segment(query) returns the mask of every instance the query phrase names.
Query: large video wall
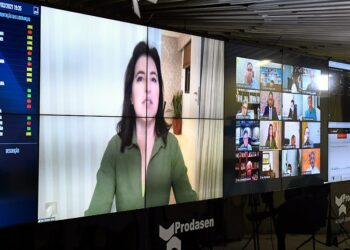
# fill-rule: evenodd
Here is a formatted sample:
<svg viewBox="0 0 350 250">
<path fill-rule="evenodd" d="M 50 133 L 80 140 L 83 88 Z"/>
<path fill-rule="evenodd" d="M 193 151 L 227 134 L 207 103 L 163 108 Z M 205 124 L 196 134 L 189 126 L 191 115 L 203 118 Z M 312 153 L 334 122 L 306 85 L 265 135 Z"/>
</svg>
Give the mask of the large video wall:
<svg viewBox="0 0 350 250">
<path fill-rule="evenodd" d="M 1 220 L 1 226 L 34 221 L 42 222 L 139 209 L 222 197 L 223 141 L 223 107 L 224 71 L 223 64 L 224 42 L 206 38 L 86 15 L 51 8 L 13 2 L 0 6 L 10 12 L 18 12 L 17 16 L 8 14 L 6 23 L 1 22 L 1 60 L 1 79 L 0 93 L 5 97 L 1 99 L 1 138 L 5 149 L 1 154 L 1 178 L 2 196 L 1 215 L 7 220 Z M 18 58 L 23 58 L 23 67 L 18 70 L 18 64 L 12 62 L 16 57 L 11 51 L 19 51 Z M 19 218 L 18 213 L 23 206 L 28 207 L 25 218 Z M 13 111 L 18 105 L 23 111 Z M 18 31 L 18 36 L 13 35 L 13 30 Z M 17 42 L 18 37 L 22 38 L 21 43 Z"/>
<path fill-rule="evenodd" d="M 222 129 L 222 122 L 223 78 L 223 67 L 219 59 L 223 49 L 223 42 L 183 34 L 48 8 L 42 8 L 41 51 L 40 133 L 39 148 L 39 220 L 64 219 L 118 211 L 122 211 L 221 197 L 220 191 L 215 190 L 222 186 L 222 179 L 211 177 L 207 180 L 197 174 L 199 170 L 207 175 L 222 170 Z M 177 95 L 182 98 L 182 133 L 176 136 L 173 125 L 170 129 L 174 113 L 173 98 Z M 210 52 L 217 56 L 212 65 L 203 65 L 201 61 L 209 52 L 209 47 L 214 49 Z M 206 94 L 215 82 L 216 91 Z M 188 67 L 192 71 L 188 80 L 185 75 Z M 216 75 L 205 78 L 205 74 L 212 74 L 214 69 Z M 190 46 L 189 54 L 185 54 L 185 46 Z M 208 108 L 200 103 L 214 103 Z M 213 190 L 205 195 L 201 194 L 207 189 Z M 92 35 L 97 37 L 106 39 L 91 39 Z M 188 62 L 183 61 L 185 56 L 190 58 Z M 213 140 L 218 147 L 211 147 Z M 207 81 L 204 87 L 201 78 Z M 185 84 L 190 85 L 185 92 Z"/>
<path fill-rule="evenodd" d="M 243 194 L 257 193 L 310 185 L 327 180 L 326 153 L 321 145 L 327 141 L 327 111 L 323 102 L 328 89 L 328 60 L 309 57 L 287 51 L 254 47 L 87 15 L 46 7 L 7 1 L 0 5 L 0 187 L 0 227 L 35 221 L 43 222 L 207 200 Z M 25 213 L 19 211 L 24 207 L 28 208 Z"/>
</svg>

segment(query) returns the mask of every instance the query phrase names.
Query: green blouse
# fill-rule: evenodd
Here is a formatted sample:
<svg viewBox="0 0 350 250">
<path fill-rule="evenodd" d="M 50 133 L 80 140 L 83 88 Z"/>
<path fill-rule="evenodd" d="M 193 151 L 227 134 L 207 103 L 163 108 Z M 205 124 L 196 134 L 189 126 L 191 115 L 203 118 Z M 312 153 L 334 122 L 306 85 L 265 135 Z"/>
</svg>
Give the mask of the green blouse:
<svg viewBox="0 0 350 250">
<path fill-rule="evenodd" d="M 272 142 L 270 142 L 269 137 L 268 137 L 265 144 L 266 147 L 269 147 L 269 149 L 278 149 L 275 139 L 273 138 Z"/>
<path fill-rule="evenodd" d="M 100 167 L 97 173 L 97 182 L 89 208 L 85 211 L 85 215 L 91 215 L 107 213 L 111 212 L 112 204 L 114 197 L 117 211 L 122 211 L 142 208 L 147 207 L 160 206 L 169 204 L 170 191 L 172 186 L 175 197 L 177 203 L 192 201 L 198 200 L 195 192 L 192 188 L 187 175 L 187 169 L 184 163 L 183 157 L 176 137 L 169 132 L 167 136 L 167 144 L 165 145 L 161 137 L 157 137 L 155 142 L 147 170 L 145 189 L 146 194 L 144 198 L 142 194 L 141 173 L 141 154 L 137 142 L 135 132 L 130 146 L 125 147 L 124 153 L 120 152 L 121 139 L 117 134 L 110 140 L 103 156 Z"/>
</svg>

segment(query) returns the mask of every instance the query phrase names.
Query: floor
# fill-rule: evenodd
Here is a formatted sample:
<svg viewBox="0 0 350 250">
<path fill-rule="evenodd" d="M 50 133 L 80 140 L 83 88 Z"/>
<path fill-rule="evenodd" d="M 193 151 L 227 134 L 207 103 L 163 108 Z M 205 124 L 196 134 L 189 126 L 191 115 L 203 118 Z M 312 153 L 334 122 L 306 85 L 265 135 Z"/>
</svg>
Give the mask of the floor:
<svg viewBox="0 0 350 250">
<path fill-rule="evenodd" d="M 270 234 L 265 234 L 260 236 L 260 250 L 277 250 L 277 239 L 273 234 L 272 239 Z M 286 249 L 294 250 L 304 241 L 310 236 L 307 235 L 287 235 L 286 240 Z M 350 239 L 340 243 L 340 241 L 345 238 L 339 235 L 337 239 L 339 243 L 338 247 L 334 246 L 326 246 L 320 243 L 316 242 L 315 248 L 318 250 L 329 250 L 338 249 L 343 250 L 350 249 Z M 232 242 L 228 244 L 225 248 L 218 248 L 215 250 L 224 249 L 235 250 L 239 249 L 243 249 L 244 245 L 248 242 L 249 236 L 242 238 L 242 240 L 238 242 Z M 316 239 L 322 242 L 326 243 L 326 234 L 316 235 Z M 312 242 L 310 241 L 299 249 L 304 250 L 312 249 Z M 250 241 L 246 248 L 247 250 L 254 249 L 254 245 L 253 241 Z"/>
</svg>

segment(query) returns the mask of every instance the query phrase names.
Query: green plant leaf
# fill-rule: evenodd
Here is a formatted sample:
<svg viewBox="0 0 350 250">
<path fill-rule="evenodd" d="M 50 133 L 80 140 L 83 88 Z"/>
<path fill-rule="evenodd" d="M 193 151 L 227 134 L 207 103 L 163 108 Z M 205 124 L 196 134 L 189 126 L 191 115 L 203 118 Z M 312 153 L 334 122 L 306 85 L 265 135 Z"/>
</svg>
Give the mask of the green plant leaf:
<svg viewBox="0 0 350 250">
<path fill-rule="evenodd" d="M 177 118 L 181 118 L 182 116 L 182 102 L 183 92 L 181 91 L 179 91 L 175 94 L 174 95 L 172 100 L 172 104 L 174 112 L 174 117 Z"/>
</svg>

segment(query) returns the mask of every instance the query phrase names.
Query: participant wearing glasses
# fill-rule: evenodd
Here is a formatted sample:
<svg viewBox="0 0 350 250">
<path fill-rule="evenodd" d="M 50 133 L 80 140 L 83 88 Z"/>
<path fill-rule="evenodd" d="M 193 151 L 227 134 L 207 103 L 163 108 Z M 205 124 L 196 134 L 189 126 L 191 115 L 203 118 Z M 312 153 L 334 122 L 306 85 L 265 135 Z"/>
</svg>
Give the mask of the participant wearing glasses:
<svg viewBox="0 0 350 250">
<path fill-rule="evenodd" d="M 244 130 L 243 135 L 243 144 L 240 146 L 239 150 L 242 151 L 250 151 L 252 150 L 252 146 L 249 143 L 249 138 L 248 131 L 246 130 Z"/>
<path fill-rule="evenodd" d="M 250 61 L 249 63 L 248 61 L 245 74 L 244 79 L 244 83 L 250 88 L 255 89 L 259 89 L 259 85 L 258 81 L 254 78 L 254 74 L 253 65 Z"/>
<path fill-rule="evenodd" d="M 248 113 L 248 103 L 246 100 L 242 102 L 241 110 L 236 114 L 236 118 L 239 119 L 252 119 Z"/>
</svg>

